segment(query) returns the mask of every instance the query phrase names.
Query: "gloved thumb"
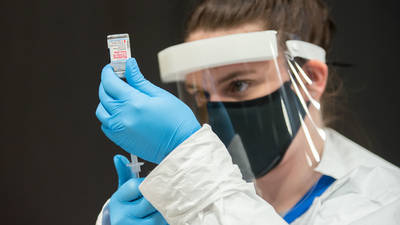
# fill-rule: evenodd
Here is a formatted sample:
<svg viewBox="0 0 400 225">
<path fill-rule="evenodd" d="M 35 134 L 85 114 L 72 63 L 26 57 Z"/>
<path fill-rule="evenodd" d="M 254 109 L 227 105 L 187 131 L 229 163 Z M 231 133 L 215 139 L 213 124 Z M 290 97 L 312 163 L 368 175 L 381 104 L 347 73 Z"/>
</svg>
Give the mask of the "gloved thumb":
<svg viewBox="0 0 400 225">
<path fill-rule="evenodd" d="M 125 76 L 128 84 L 143 93 L 152 97 L 159 95 L 159 94 L 163 93 L 163 90 L 150 82 L 146 79 L 145 79 L 140 70 L 136 60 L 133 58 L 127 59 Z"/>
<path fill-rule="evenodd" d="M 126 182 L 130 179 L 132 178 L 131 168 L 127 165 L 130 163 L 128 159 L 125 157 L 121 155 L 115 155 L 114 158 L 114 164 L 118 177 L 118 188 L 120 187 Z"/>
</svg>

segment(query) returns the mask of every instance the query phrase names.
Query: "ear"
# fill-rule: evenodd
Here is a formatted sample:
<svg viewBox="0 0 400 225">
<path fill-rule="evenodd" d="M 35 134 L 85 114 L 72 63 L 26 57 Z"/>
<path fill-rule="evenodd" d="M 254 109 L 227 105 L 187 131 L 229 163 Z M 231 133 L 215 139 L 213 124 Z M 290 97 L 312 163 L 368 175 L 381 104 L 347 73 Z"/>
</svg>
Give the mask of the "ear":
<svg viewBox="0 0 400 225">
<path fill-rule="evenodd" d="M 303 66 L 303 68 L 304 72 L 308 75 L 312 82 L 311 84 L 307 84 L 307 87 L 311 95 L 315 100 L 320 101 L 321 97 L 323 94 L 325 90 L 328 78 L 328 66 L 324 63 L 318 60 L 308 60 Z"/>
</svg>

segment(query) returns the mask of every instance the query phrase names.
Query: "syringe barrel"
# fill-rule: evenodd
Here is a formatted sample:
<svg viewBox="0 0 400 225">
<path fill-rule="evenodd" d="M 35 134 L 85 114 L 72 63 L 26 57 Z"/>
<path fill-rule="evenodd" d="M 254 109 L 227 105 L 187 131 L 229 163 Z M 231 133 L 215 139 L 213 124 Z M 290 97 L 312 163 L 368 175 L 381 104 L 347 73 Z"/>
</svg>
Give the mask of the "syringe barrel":
<svg viewBox="0 0 400 225">
<path fill-rule="evenodd" d="M 135 176 L 135 178 L 139 178 L 140 177 L 139 174 L 141 170 L 141 166 L 145 163 L 141 162 L 138 162 L 138 157 L 135 155 L 131 154 L 131 162 L 129 166 L 131 167 L 132 175 L 133 176 Z"/>
</svg>

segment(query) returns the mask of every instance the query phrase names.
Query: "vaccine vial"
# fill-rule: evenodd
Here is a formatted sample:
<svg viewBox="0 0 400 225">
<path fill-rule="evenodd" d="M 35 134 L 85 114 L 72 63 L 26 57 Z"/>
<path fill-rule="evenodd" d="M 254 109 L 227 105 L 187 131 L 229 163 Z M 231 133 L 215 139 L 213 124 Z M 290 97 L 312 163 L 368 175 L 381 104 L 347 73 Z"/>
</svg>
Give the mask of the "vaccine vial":
<svg viewBox="0 0 400 225">
<path fill-rule="evenodd" d="M 111 35 L 107 35 L 107 42 L 110 54 L 110 61 L 115 73 L 122 79 L 125 78 L 125 74 L 126 64 L 127 59 L 131 57 L 130 44 L 129 35 L 127 34 L 115 34 Z"/>
</svg>

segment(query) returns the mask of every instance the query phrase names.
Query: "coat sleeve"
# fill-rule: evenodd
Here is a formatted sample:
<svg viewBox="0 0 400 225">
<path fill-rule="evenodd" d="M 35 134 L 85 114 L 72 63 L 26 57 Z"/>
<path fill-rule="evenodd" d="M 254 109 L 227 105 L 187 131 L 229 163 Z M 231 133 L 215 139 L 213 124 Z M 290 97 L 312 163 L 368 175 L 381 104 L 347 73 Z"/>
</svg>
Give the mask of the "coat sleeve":
<svg viewBox="0 0 400 225">
<path fill-rule="evenodd" d="M 103 224 L 103 218 L 106 207 L 108 204 L 110 200 L 109 198 L 103 206 L 102 209 L 99 214 L 96 221 L 95 225 L 111 225 L 109 224 Z"/>
<path fill-rule="evenodd" d="M 204 126 L 175 149 L 152 171 L 139 187 L 144 197 L 149 200 L 158 211 L 162 214 L 169 224 L 174 225 L 189 224 L 193 225 L 202 224 L 222 224 L 237 225 L 250 224 L 255 225 L 259 224 L 278 225 L 287 224 L 275 211 L 270 205 L 256 194 L 253 184 L 244 181 L 238 167 L 232 163 L 231 157 L 223 144 L 208 125 Z"/>
</svg>

